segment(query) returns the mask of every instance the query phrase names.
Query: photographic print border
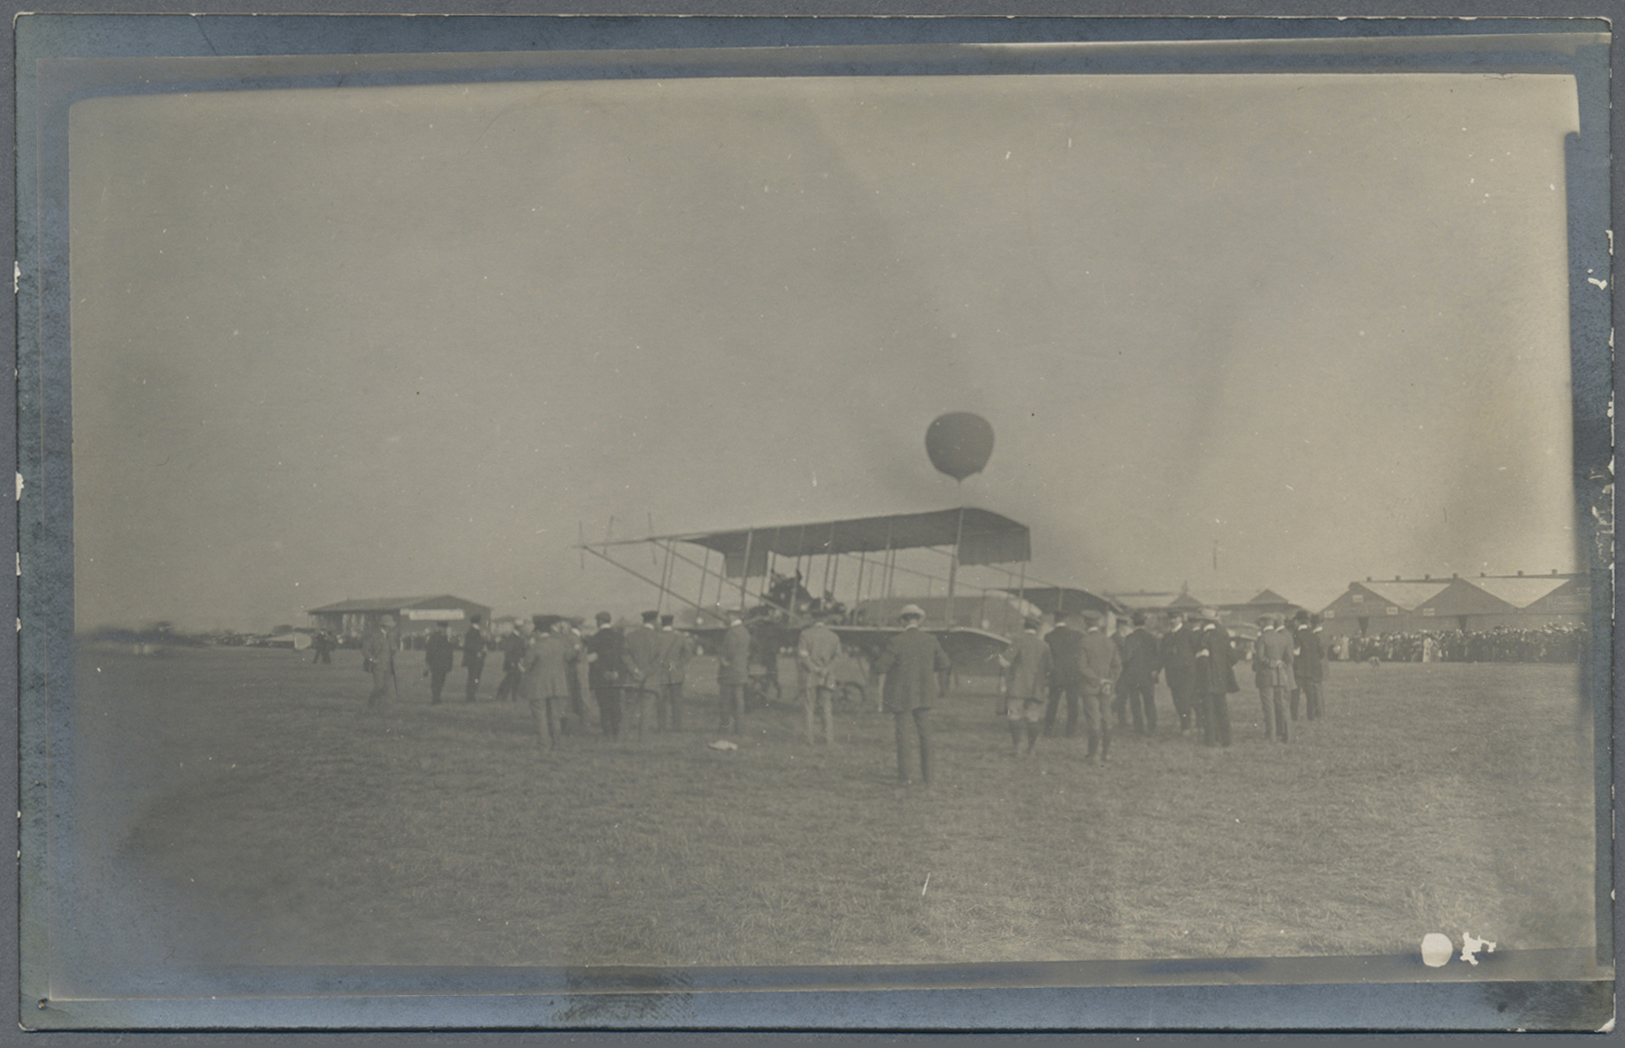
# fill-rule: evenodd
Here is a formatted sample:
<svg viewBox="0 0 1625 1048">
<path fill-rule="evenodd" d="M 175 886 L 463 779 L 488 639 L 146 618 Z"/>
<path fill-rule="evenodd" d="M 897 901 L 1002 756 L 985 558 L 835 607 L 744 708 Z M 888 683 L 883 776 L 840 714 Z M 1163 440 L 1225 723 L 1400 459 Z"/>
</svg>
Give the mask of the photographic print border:
<svg viewBox="0 0 1625 1048">
<path fill-rule="evenodd" d="M 1587 696 L 1611 696 L 1611 287 L 1595 287 L 1595 274 L 1611 274 L 1608 145 L 1609 41 L 1596 39 L 1598 26 L 1554 20 L 1120 19 L 874 19 L 308 16 L 38 15 L 18 24 L 18 398 L 21 850 L 22 856 L 20 1023 L 35 1029 L 812 1029 L 843 1013 L 848 1029 L 1506 1029 L 1509 1023 L 1574 1028 L 1611 1009 L 1612 965 L 1611 702 L 1594 702 L 1597 755 L 1597 956 L 1501 957 L 1491 970 L 1424 969 L 1419 957 L 1068 963 L 960 968 L 528 971 L 469 969 L 228 971 L 210 999 L 52 1002 L 42 964 L 51 793 L 72 787 L 72 766 L 50 754 L 65 739 L 64 690 L 71 680 L 72 588 L 71 398 L 67 355 L 66 111 L 75 99 L 116 93 L 594 77 L 1194 72 L 1471 71 L 1489 74 L 1565 71 L 1577 78 L 1582 131 L 1567 150 L 1576 518 L 1594 593 L 1591 658 L 1583 668 Z"/>
</svg>

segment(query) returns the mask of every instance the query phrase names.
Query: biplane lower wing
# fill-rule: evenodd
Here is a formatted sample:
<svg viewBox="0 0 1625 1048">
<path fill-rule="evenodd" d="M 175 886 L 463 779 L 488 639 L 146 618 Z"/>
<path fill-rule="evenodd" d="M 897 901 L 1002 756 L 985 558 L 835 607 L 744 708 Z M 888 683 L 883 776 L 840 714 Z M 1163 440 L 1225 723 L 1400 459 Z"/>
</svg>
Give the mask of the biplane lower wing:
<svg viewBox="0 0 1625 1048">
<path fill-rule="evenodd" d="M 964 672 L 997 672 L 996 658 L 1010 643 L 1008 639 L 992 632 L 970 627 L 937 628 L 921 627 L 938 638 L 956 671 Z M 831 627 L 846 647 L 872 661 L 883 651 L 891 638 L 902 632 L 901 627 L 871 627 L 835 625 Z"/>
</svg>

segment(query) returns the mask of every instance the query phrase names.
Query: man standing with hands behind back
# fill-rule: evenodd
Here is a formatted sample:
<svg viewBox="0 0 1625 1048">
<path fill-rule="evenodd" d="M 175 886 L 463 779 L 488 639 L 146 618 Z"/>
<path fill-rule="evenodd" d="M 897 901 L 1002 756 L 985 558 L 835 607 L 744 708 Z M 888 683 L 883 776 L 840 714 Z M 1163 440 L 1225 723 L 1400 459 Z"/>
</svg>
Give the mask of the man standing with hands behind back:
<svg viewBox="0 0 1625 1048">
<path fill-rule="evenodd" d="M 1082 679 L 1081 690 L 1088 744 L 1086 759 L 1093 764 L 1098 750 L 1100 762 L 1109 760 L 1111 699 L 1121 670 L 1121 660 L 1116 643 L 1102 631 L 1102 616 L 1096 612 L 1084 612 L 1088 631 L 1082 636 L 1080 670 Z"/>
<path fill-rule="evenodd" d="M 1067 614 L 1058 610 L 1054 616 L 1054 627 L 1044 638 L 1052 652 L 1053 668 L 1049 683 L 1049 700 L 1045 716 L 1044 735 L 1053 734 L 1060 699 L 1064 694 L 1067 704 L 1067 719 L 1065 735 L 1071 738 L 1076 732 L 1080 690 L 1083 683 L 1082 672 L 1082 635 L 1067 625 Z"/>
<path fill-rule="evenodd" d="M 928 716 L 930 705 L 944 692 L 943 682 L 951 669 L 951 663 L 935 636 L 920 629 L 925 616 L 920 606 L 909 604 L 901 612 L 903 631 L 892 638 L 875 663 L 875 672 L 883 677 L 882 694 L 885 709 L 894 715 L 895 723 L 899 784 L 908 784 L 907 722 L 911 716 L 918 739 L 921 785 L 930 786 L 930 746 Z"/>
</svg>

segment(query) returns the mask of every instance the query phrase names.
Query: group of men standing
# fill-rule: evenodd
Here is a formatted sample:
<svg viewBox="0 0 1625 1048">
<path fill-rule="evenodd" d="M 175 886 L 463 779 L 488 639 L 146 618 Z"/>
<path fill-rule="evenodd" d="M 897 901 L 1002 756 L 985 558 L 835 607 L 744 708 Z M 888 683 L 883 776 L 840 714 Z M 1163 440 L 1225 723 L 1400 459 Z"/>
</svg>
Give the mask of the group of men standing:
<svg viewBox="0 0 1625 1048">
<path fill-rule="evenodd" d="M 1054 735 L 1060 704 L 1066 702 L 1065 736 L 1075 736 L 1080 712 L 1088 741 L 1086 761 L 1108 762 L 1113 727 L 1149 735 L 1157 732 L 1155 681 L 1160 671 L 1171 693 L 1180 734 L 1199 729 L 1205 745 L 1223 747 L 1233 744 L 1228 697 L 1241 689 L 1234 667 L 1247 653 L 1244 642 L 1238 645 L 1212 608 L 1195 613 L 1172 612 L 1167 629 L 1159 636 L 1148 631 L 1144 613 L 1134 613 L 1113 637 L 1105 636 L 1099 613 L 1084 612 L 1085 632 L 1072 629 L 1065 614 L 1056 614 L 1054 628 L 1041 635 L 1041 622 L 1032 618 L 1003 654 L 1005 711 L 1014 753 L 1032 753 L 1040 735 Z M 1324 715 L 1321 688 L 1324 660 L 1318 623 L 1301 611 L 1290 630 L 1280 615 L 1260 620 L 1260 638 L 1252 645 L 1252 663 L 1263 706 L 1266 734 L 1283 742 L 1289 740 L 1288 713 L 1295 722 L 1302 695 L 1310 720 Z"/>
<path fill-rule="evenodd" d="M 630 721 L 641 736 L 646 706 L 653 702 L 659 730 L 681 730 L 685 668 L 696 652 L 693 639 L 673 626 L 673 616 L 646 611 L 641 626 L 623 633 L 613 627 L 608 612 L 596 615 L 596 631 L 584 637 L 566 620 L 543 615 L 519 621 L 493 640 L 476 616 L 462 637 L 460 647 L 466 672 L 465 702 L 475 703 L 488 651 L 499 651 L 503 658 L 503 676 L 495 695 L 496 701 L 526 701 L 535 720 L 538 740 L 556 747 L 566 716 L 585 724 L 587 712 L 580 681 L 581 665 L 586 665 L 587 687 L 598 706 L 600 728 L 607 737 L 622 737 L 624 707 L 630 707 Z M 371 709 L 398 697 L 395 657 L 402 647 L 393 616 L 385 615 L 362 638 L 363 667 L 373 681 L 366 705 Z M 458 651 L 443 622 L 435 624 L 426 642 L 424 676 L 430 679 L 431 704 L 439 704 Z"/>
<path fill-rule="evenodd" d="M 1085 632 L 1073 630 L 1065 613 L 1056 613 L 1054 628 L 1040 638 L 1041 623 L 1034 618 L 1024 621 L 1024 631 L 999 658 L 1006 671 L 1004 690 L 1007 722 L 1015 754 L 1020 755 L 1023 732 L 1028 755 L 1035 751 L 1041 717 L 1045 736 L 1053 734 L 1061 702 L 1066 702 L 1065 735 L 1070 738 L 1076 734 L 1080 710 L 1088 740 L 1086 759 L 1091 763 L 1109 761 L 1111 737 L 1111 700 L 1120 677 L 1124 675 L 1124 660 L 1117 644 L 1103 633 L 1101 614 L 1084 612 Z"/>
<path fill-rule="evenodd" d="M 1048 633 L 1032 618 L 1002 654 L 1004 710 L 1014 755 L 1033 754 L 1039 738 L 1055 734 L 1063 702 L 1067 716 L 1059 730 L 1073 738 L 1081 718 L 1090 764 L 1110 761 L 1113 728 L 1156 734 L 1155 680 L 1161 672 L 1171 693 L 1180 735 L 1197 728 L 1206 746 L 1232 745 L 1228 697 L 1240 690 L 1234 666 L 1246 655 L 1210 608 L 1197 613 L 1173 612 L 1163 634 L 1152 634 L 1140 612 L 1114 636 L 1105 633 L 1101 614 L 1086 610 L 1080 632 L 1060 613 Z M 597 613 L 594 632 L 584 636 L 566 620 L 540 616 L 520 622 L 493 642 L 476 617 L 459 644 L 467 674 L 465 701 L 475 702 L 487 652 L 501 651 L 504 675 L 495 698 L 529 703 L 538 742 L 556 748 L 566 717 L 588 722 L 580 671 L 583 666 L 604 735 L 618 740 L 625 722 L 641 736 L 648 704 L 654 704 L 658 730 L 682 730 L 686 667 L 697 652 L 692 636 L 674 628 L 673 616 L 647 611 L 639 627 L 616 629 L 608 612 Z M 907 784 L 916 750 L 920 781 L 929 785 L 931 772 L 930 711 L 947 687 L 952 664 L 935 635 L 923 630 L 924 610 L 909 604 L 899 615 L 904 629 L 890 640 L 872 667 L 881 687 L 882 708 L 895 717 L 898 777 Z M 1286 743 L 1302 697 L 1310 720 L 1323 716 L 1324 653 L 1318 623 L 1303 611 L 1289 628 L 1281 616 L 1263 618 L 1251 655 L 1267 736 Z M 818 617 L 797 639 L 796 659 L 802 672 L 807 742 L 835 743 L 833 700 L 837 691 L 836 664 L 843 656 L 840 639 L 826 620 Z M 737 612 L 718 645 L 719 731 L 742 735 L 754 638 Z M 369 709 L 396 695 L 394 658 L 401 645 L 389 615 L 363 637 L 364 665 L 372 679 Z M 458 648 L 439 622 L 425 644 L 425 675 L 430 679 L 431 703 L 439 703 Z"/>
</svg>

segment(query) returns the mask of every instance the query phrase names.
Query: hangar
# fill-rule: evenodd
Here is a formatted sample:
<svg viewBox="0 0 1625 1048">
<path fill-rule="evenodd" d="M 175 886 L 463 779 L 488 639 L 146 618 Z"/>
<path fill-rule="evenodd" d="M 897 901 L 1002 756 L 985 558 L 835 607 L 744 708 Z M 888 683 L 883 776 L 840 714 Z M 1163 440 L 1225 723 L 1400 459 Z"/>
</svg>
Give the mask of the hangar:
<svg viewBox="0 0 1625 1048">
<path fill-rule="evenodd" d="M 427 632 L 435 622 L 445 622 L 452 625 L 467 623 L 476 616 L 488 623 L 490 619 L 492 607 L 450 595 L 364 598 L 347 600 L 306 611 L 316 628 L 326 630 L 338 637 L 357 636 L 369 629 L 384 615 L 392 615 L 396 620 L 398 629 L 404 634 Z"/>
</svg>

